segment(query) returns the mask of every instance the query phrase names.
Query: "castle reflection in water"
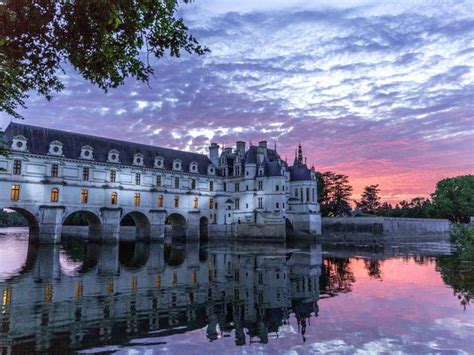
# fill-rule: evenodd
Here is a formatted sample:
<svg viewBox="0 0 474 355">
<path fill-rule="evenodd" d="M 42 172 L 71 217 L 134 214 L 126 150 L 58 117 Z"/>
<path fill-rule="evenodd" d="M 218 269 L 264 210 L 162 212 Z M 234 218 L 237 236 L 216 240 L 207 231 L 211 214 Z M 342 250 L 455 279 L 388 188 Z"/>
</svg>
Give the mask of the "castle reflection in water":
<svg viewBox="0 0 474 355">
<path fill-rule="evenodd" d="M 232 333 L 236 346 L 254 342 L 268 343 L 268 337 L 278 333 L 281 326 L 288 323 L 290 317 L 296 317 L 299 331 L 303 338 L 310 318 L 318 315 L 319 282 L 322 262 L 320 245 L 314 244 L 292 249 L 271 244 L 250 247 L 241 244 L 204 246 L 197 243 L 177 244 L 164 243 L 103 245 L 70 242 L 61 246 L 30 246 L 24 268 L 15 276 L 0 283 L 0 354 L 38 351 L 61 352 L 65 349 L 78 349 L 111 344 L 123 344 L 135 338 L 165 336 L 204 328 L 202 336 L 212 341 Z"/>
</svg>

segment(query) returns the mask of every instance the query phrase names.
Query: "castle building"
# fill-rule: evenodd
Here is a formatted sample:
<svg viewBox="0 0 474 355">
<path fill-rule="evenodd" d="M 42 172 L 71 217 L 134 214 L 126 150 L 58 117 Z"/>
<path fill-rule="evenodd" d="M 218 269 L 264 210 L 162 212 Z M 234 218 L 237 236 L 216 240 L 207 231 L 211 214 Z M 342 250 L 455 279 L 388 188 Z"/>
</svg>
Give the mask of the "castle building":
<svg viewBox="0 0 474 355">
<path fill-rule="evenodd" d="M 162 239 L 167 236 L 194 238 L 252 238 L 284 240 L 286 236 L 321 234 L 321 224 L 315 171 L 305 164 L 301 144 L 292 166 L 280 158 L 276 150 L 268 148 L 265 141 L 247 148 L 245 142 L 238 141 L 235 148 L 226 147 L 220 154 L 218 144 L 212 143 L 209 148 L 209 156 L 188 152 L 21 124 L 11 122 L 2 138 L 3 145 L 11 151 L 7 157 L 0 157 L 0 207 L 16 210 L 24 216 L 30 225 L 31 234 L 43 242 L 57 242 L 62 232 L 78 221 L 87 222 L 89 239 L 116 240 L 122 234 L 132 232 L 132 238 Z"/>
</svg>

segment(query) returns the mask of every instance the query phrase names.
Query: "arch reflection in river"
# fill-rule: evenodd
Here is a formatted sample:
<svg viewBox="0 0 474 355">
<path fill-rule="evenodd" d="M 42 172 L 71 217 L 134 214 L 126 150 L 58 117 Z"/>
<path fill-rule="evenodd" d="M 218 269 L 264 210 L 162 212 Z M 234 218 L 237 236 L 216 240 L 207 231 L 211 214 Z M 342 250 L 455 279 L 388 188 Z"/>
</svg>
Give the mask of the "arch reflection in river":
<svg viewBox="0 0 474 355">
<path fill-rule="evenodd" d="M 235 344 L 241 345 L 256 341 L 266 343 L 270 334 L 278 332 L 280 326 L 288 322 L 290 315 L 294 313 L 303 336 L 307 325 L 307 319 L 318 312 L 319 278 L 321 271 L 321 249 L 318 244 L 291 251 L 280 246 L 259 248 L 240 245 L 224 246 L 210 246 L 204 252 L 198 243 L 166 244 L 147 243 L 93 244 L 75 245 L 71 243 L 60 246 L 30 246 L 27 265 L 21 274 L 0 283 L 1 307 L 0 352 L 18 349 L 28 352 L 86 348 L 106 343 L 120 344 L 136 337 L 167 335 L 188 330 L 205 328 L 205 335 L 211 341 L 217 340 L 219 332 L 235 330 Z M 69 273 L 68 262 L 76 267 Z"/>
</svg>

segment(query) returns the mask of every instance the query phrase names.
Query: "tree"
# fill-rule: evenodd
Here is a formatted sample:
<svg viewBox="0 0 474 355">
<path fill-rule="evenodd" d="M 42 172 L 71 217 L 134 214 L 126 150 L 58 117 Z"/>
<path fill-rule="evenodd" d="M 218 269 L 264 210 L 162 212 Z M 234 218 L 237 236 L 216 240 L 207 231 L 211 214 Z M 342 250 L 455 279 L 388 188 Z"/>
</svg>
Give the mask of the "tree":
<svg viewBox="0 0 474 355">
<path fill-rule="evenodd" d="M 321 175 L 324 185 L 324 190 L 322 194 L 321 205 L 321 214 L 324 216 L 343 216 L 351 213 L 350 199 L 353 189 L 349 182 L 348 176 L 340 174 L 336 174 L 328 171 Z"/>
<path fill-rule="evenodd" d="M 6 0 L 0 2 L 0 110 L 18 118 L 17 107 L 25 107 L 25 101 L 30 91 L 35 91 L 50 100 L 53 93 L 61 91 L 64 87 L 59 75 L 64 73 L 63 65 L 68 62 L 85 78 L 105 91 L 123 84 L 125 78 L 132 77 L 146 83 L 154 71 L 148 60 L 150 54 L 160 59 L 167 53 L 174 57 L 179 57 L 184 52 L 202 55 L 210 50 L 201 46 L 188 29 L 181 18 L 176 18 L 175 13 L 180 3 L 187 3 L 192 0 L 96 0 L 66 1 L 44 0 Z"/>
<path fill-rule="evenodd" d="M 356 202 L 357 206 L 362 212 L 367 213 L 374 214 L 379 207 L 381 206 L 380 201 L 381 197 L 379 196 L 380 190 L 378 187 L 380 185 L 370 185 L 365 187 L 363 192 L 361 195 L 361 202 Z"/>
<path fill-rule="evenodd" d="M 443 218 L 447 218 L 456 223 L 468 223 L 470 219 L 470 216 L 474 216 L 474 175 L 465 175 L 451 178 L 447 178 L 442 180 L 437 183 L 435 191 L 432 195 L 433 203 L 433 209 L 437 216 Z"/>
</svg>

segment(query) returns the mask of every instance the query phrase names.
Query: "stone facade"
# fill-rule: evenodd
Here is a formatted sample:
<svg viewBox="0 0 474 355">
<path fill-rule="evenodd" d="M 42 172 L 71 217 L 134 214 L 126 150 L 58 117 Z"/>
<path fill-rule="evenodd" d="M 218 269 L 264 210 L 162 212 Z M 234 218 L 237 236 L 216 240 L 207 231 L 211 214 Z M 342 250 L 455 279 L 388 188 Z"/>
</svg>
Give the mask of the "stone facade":
<svg viewBox="0 0 474 355">
<path fill-rule="evenodd" d="M 292 167 L 281 159 L 275 149 L 269 149 L 264 141 L 247 149 L 244 142 L 237 142 L 236 148 L 227 148 L 220 154 L 218 145 L 213 142 L 209 148 L 209 158 L 205 155 L 14 123 L 10 123 L 5 132 L 2 143 L 12 151 L 8 157 L 0 157 L 0 207 L 16 210 L 29 221 L 32 237 L 46 243 L 59 241 L 63 225 L 82 223 L 89 226 L 89 238 L 104 241 L 117 241 L 121 227 L 135 226 L 137 239 L 163 240 L 167 236 L 193 238 L 255 238 L 284 240 L 287 235 L 319 235 L 321 230 L 315 171 L 306 167 L 300 146 Z"/>
</svg>

